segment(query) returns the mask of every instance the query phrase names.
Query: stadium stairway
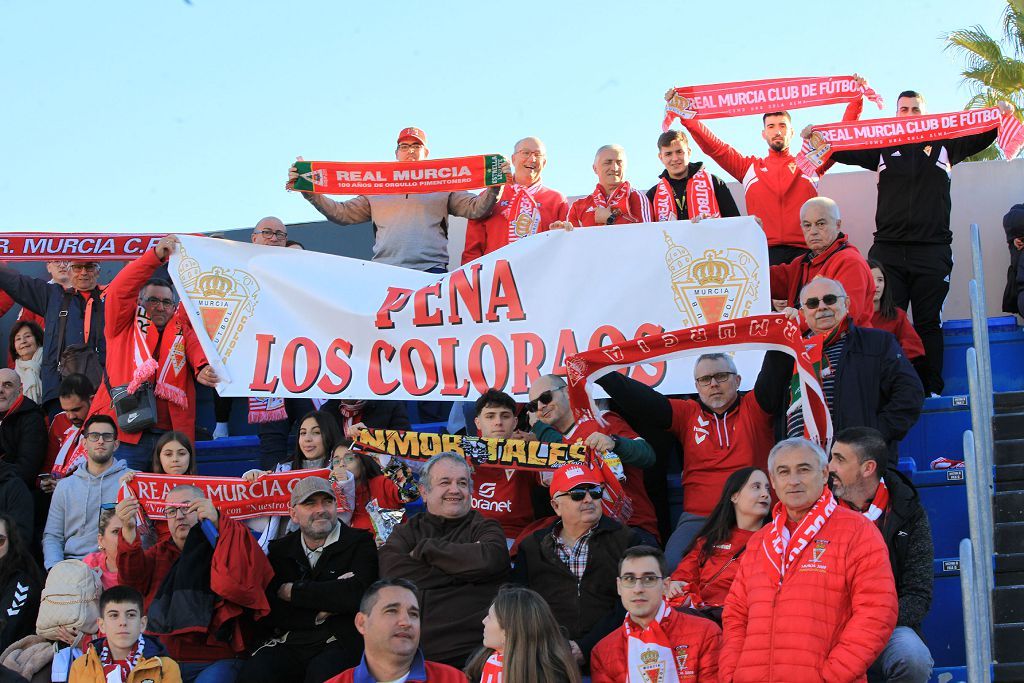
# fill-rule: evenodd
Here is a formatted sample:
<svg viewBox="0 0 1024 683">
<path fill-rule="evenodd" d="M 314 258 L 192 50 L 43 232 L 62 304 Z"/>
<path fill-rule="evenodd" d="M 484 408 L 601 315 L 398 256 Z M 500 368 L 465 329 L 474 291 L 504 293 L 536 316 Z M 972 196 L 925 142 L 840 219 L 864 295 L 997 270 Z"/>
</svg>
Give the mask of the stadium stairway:
<svg viewBox="0 0 1024 683">
<path fill-rule="evenodd" d="M 956 683 L 967 680 L 959 567 L 958 541 L 969 536 L 965 471 L 961 469 L 931 470 L 931 462 L 938 458 L 963 460 L 963 432 L 971 428 L 965 357 L 965 351 L 972 343 L 970 321 L 947 321 L 943 327 L 946 344 L 945 363 L 946 395 L 926 399 L 920 420 L 900 444 L 900 467 L 914 482 L 931 522 L 935 554 L 933 604 L 921 630 L 935 660 L 932 683 Z M 994 433 L 995 441 L 995 587 L 994 604 L 995 634 L 995 681 L 1024 683 L 1024 333 L 1010 316 L 989 319 L 995 401 Z M 234 437 L 197 443 L 201 473 L 214 476 L 238 476 L 246 470 L 258 466 L 258 440 L 244 420 L 244 400 L 236 402 L 231 427 Z M 200 387 L 199 424 L 213 427 L 211 394 Z M 669 496 L 674 518 L 681 509 L 682 493 L 677 474 L 669 475 Z M 437 431 L 434 425 L 414 425 L 414 429 Z"/>
</svg>

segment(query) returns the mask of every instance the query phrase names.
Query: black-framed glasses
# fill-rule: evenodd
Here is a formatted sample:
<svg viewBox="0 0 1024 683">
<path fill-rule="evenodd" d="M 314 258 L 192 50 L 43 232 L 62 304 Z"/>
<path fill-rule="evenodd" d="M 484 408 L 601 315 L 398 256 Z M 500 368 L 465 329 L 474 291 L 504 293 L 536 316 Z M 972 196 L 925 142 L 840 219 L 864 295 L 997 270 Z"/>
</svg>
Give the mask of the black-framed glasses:
<svg viewBox="0 0 1024 683">
<path fill-rule="evenodd" d="M 845 299 L 847 297 L 832 294 L 828 294 L 820 298 L 816 297 L 810 297 L 803 302 L 802 306 L 807 309 L 814 310 L 818 308 L 821 302 L 828 306 L 831 306 L 835 304 L 841 299 Z"/>
<path fill-rule="evenodd" d="M 736 374 L 732 372 L 720 372 L 703 376 L 696 378 L 695 381 L 699 386 L 709 386 L 713 380 L 718 384 L 723 384 Z"/>
<path fill-rule="evenodd" d="M 634 588 L 638 583 L 644 588 L 650 588 L 655 586 L 665 578 L 659 575 L 649 574 L 638 576 L 629 574 L 617 577 L 622 585 L 628 588 Z"/>
<path fill-rule="evenodd" d="M 95 263 L 73 263 L 70 267 L 71 270 L 75 272 L 88 271 L 97 271 L 99 268 L 99 264 Z"/>
<path fill-rule="evenodd" d="M 113 442 L 116 438 L 116 433 L 98 432 L 89 432 L 84 435 L 89 442 L 96 443 L 102 441 L 106 443 Z"/>
<path fill-rule="evenodd" d="M 592 500 L 600 500 L 603 496 L 603 487 L 599 486 L 594 486 L 589 488 L 574 488 L 566 492 L 560 493 L 553 497 L 556 498 L 567 496 L 575 502 L 581 502 L 589 495 Z"/>
<path fill-rule="evenodd" d="M 180 504 L 166 503 L 164 509 L 164 514 L 167 519 L 174 519 L 178 517 L 186 517 L 189 512 L 188 508 L 190 507 L 191 503 L 178 503 Z"/>
<path fill-rule="evenodd" d="M 173 299 L 165 299 L 154 297 L 147 297 L 144 301 L 145 304 L 153 307 L 160 306 L 164 308 L 169 308 L 173 307 L 175 303 Z"/>
<path fill-rule="evenodd" d="M 276 230 L 263 229 L 255 232 L 260 235 L 266 239 L 272 239 L 283 240 L 287 238 L 287 232 Z"/>
<path fill-rule="evenodd" d="M 551 404 L 553 400 L 553 394 L 555 391 L 559 391 L 565 387 L 560 387 L 555 389 L 542 392 L 536 399 L 529 401 L 526 405 L 527 411 L 532 413 L 537 411 L 541 404 L 546 405 Z"/>
</svg>

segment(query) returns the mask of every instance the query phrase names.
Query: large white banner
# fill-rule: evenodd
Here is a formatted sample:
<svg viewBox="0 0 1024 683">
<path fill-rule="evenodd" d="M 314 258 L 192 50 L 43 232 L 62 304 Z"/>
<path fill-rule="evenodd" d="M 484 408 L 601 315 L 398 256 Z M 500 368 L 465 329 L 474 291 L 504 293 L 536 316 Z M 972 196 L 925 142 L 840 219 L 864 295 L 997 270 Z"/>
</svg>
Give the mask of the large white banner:
<svg viewBox="0 0 1024 683">
<path fill-rule="evenodd" d="M 687 221 L 553 231 L 524 239 L 442 276 L 320 253 L 182 235 L 169 270 L 210 362 L 225 381 L 217 387 L 222 395 L 327 398 L 452 399 L 473 398 L 493 386 L 525 401 L 531 381 L 545 373 L 565 374 L 565 359 L 578 351 L 709 322 L 770 312 L 767 248 L 763 232 L 750 217 L 707 220 L 695 225 Z M 692 360 L 632 368 L 631 375 L 668 393 L 693 393 Z M 746 388 L 753 385 L 762 354 L 749 352 L 736 356 Z"/>
</svg>

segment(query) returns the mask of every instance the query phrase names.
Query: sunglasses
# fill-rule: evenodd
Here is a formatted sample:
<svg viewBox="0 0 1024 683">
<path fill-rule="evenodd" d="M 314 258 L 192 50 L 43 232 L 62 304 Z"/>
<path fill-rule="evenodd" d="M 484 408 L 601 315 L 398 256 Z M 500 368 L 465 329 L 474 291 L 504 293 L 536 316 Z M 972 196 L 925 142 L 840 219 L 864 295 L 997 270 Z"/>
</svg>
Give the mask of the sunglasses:
<svg viewBox="0 0 1024 683">
<path fill-rule="evenodd" d="M 812 310 L 817 309 L 820 303 L 823 303 L 828 306 L 831 306 L 837 303 L 840 299 L 844 299 L 847 297 L 828 294 L 820 298 L 816 297 L 811 297 L 803 302 L 803 307 Z"/>
<path fill-rule="evenodd" d="M 592 500 L 600 500 L 603 496 L 603 488 L 600 486 L 594 486 L 590 488 L 575 488 L 567 492 L 558 494 L 553 498 L 568 496 L 573 502 L 581 502 L 589 495 Z"/>
<path fill-rule="evenodd" d="M 538 396 L 537 399 L 529 401 L 526 405 L 527 411 L 531 413 L 536 413 L 541 404 L 546 405 L 551 404 L 553 400 L 553 391 L 559 391 L 563 388 L 559 388 L 545 391 Z"/>
</svg>

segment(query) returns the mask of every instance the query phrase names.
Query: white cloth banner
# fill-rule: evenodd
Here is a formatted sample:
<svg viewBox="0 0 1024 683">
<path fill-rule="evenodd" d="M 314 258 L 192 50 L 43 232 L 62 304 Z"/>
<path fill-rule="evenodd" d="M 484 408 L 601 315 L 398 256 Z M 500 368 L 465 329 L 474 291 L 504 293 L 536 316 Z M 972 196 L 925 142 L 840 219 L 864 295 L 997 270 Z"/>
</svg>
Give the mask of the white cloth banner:
<svg viewBox="0 0 1024 683">
<path fill-rule="evenodd" d="M 170 273 L 207 356 L 224 381 L 217 388 L 224 396 L 450 400 L 473 398 L 494 386 L 525 402 L 531 382 L 543 373 L 565 374 L 565 359 L 578 351 L 704 323 L 770 312 L 768 262 L 765 235 L 751 217 L 709 219 L 695 225 L 687 221 L 553 231 L 520 240 L 443 276 L 315 252 L 261 246 L 186 235 L 170 261 Z M 693 359 L 632 367 L 630 375 L 667 393 L 693 393 Z M 744 352 L 736 355 L 745 388 L 751 386 L 760 366 L 761 352 Z"/>
</svg>

